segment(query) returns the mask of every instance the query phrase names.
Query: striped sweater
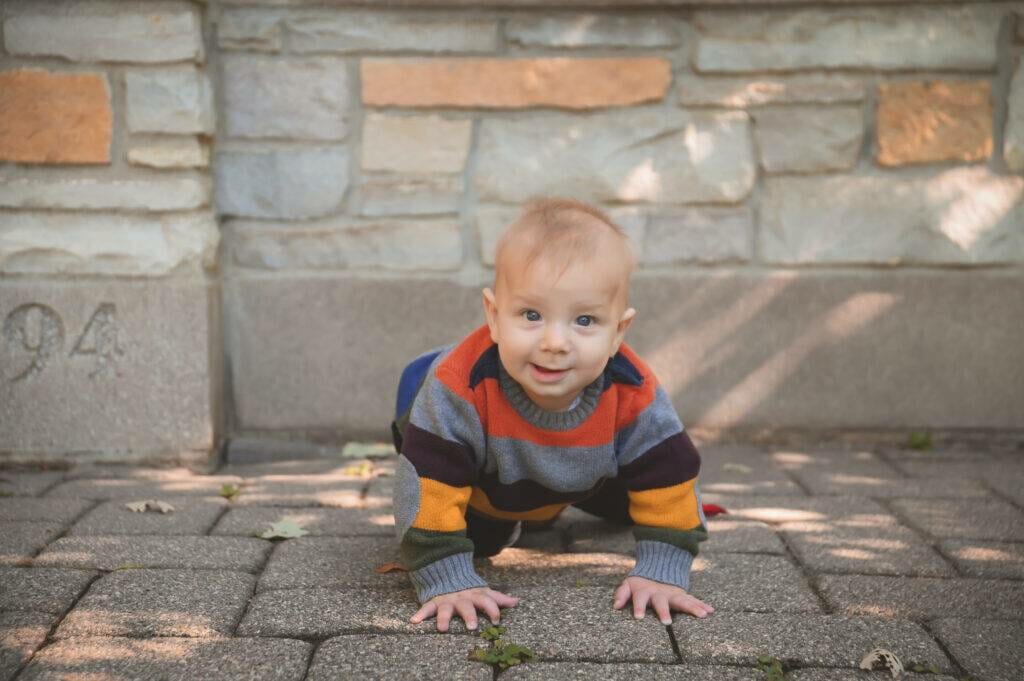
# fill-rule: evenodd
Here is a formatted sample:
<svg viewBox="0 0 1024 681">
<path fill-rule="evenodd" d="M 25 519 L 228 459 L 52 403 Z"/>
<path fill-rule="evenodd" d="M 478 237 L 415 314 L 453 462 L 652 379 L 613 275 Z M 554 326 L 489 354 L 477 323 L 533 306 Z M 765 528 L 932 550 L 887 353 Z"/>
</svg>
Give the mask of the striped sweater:
<svg viewBox="0 0 1024 681">
<path fill-rule="evenodd" d="M 593 495 L 607 478 L 620 476 L 628 491 L 630 515 L 635 524 L 637 562 L 631 574 L 687 588 L 691 563 L 707 533 L 697 485 L 700 460 L 668 397 L 647 365 L 624 342 L 599 377 L 585 389 L 574 407 L 559 413 L 539 408 L 505 370 L 485 324 L 456 345 L 446 346 L 431 364 L 410 408 L 396 422 L 403 436 L 394 495 L 395 520 L 403 559 L 422 602 L 440 594 L 485 585 L 472 566 L 473 543 L 466 537 L 466 506 L 487 517 L 513 521 L 554 519 L 566 506 Z"/>
</svg>

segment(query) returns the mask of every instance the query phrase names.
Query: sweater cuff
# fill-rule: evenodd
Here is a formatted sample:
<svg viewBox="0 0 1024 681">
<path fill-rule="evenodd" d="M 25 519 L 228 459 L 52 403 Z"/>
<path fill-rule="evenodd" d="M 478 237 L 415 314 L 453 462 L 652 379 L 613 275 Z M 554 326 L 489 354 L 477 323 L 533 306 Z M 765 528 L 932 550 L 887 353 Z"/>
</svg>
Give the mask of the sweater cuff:
<svg viewBox="0 0 1024 681">
<path fill-rule="evenodd" d="M 667 543 L 650 540 L 641 540 L 636 543 L 636 551 L 637 559 L 635 567 L 628 575 L 642 577 L 655 581 L 680 587 L 686 591 L 689 587 L 689 580 L 691 565 L 694 558 L 693 554 L 681 548 Z"/>
<path fill-rule="evenodd" d="M 472 551 L 448 556 L 409 573 L 412 582 L 417 592 L 419 601 L 423 603 L 438 595 L 476 587 L 486 587 L 487 583 L 475 572 L 472 561 Z"/>
</svg>

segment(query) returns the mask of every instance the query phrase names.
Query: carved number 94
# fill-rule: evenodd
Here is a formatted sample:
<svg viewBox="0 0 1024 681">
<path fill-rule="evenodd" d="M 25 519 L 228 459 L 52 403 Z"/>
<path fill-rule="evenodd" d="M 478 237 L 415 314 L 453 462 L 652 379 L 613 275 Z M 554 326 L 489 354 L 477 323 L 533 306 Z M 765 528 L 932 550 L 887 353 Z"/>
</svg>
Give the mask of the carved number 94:
<svg viewBox="0 0 1024 681">
<path fill-rule="evenodd" d="M 35 302 L 17 307 L 4 320 L 2 334 L 8 351 L 14 353 L 32 353 L 28 365 L 10 380 L 14 382 L 32 379 L 43 370 L 54 355 L 63 349 L 65 336 L 64 323 L 59 315 L 50 307 Z M 118 332 L 116 322 L 116 306 L 112 303 L 102 303 L 95 311 L 69 353 L 69 357 L 82 356 L 93 358 L 95 363 L 89 377 L 118 375 L 115 363 L 117 357 L 124 354 L 118 343 Z"/>
</svg>

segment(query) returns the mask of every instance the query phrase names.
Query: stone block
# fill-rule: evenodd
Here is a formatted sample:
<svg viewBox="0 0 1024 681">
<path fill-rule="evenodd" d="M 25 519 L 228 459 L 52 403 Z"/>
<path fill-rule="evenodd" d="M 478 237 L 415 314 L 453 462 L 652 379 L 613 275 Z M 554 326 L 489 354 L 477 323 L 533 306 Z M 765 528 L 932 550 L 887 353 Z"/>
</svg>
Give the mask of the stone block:
<svg viewBox="0 0 1024 681">
<path fill-rule="evenodd" d="M 297 53 L 317 53 L 332 52 L 347 53 L 393 51 L 442 53 L 449 52 L 494 52 L 498 45 L 497 21 L 491 18 L 467 16 L 433 17 L 429 14 L 416 15 L 408 13 L 350 10 L 295 9 L 289 12 L 285 19 L 291 50 Z"/>
<path fill-rule="evenodd" d="M 192 210 L 210 205 L 210 184 L 207 177 L 196 175 L 173 178 L 164 178 L 149 180 L 113 180 L 91 179 L 40 180 L 24 178 L 5 178 L 0 187 L 0 206 L 9 208 L 87 210 L 117 209 L 151 211 Z M 42 216 L 34 216 L 38 221 Z"/>
<path fill-rule="evenodd" d="M 79 517 L 88 509 L 93 506 L 93 502 L 82 499 L 61 499 L 45 498 L 33 499 L 2 497 L 0 501 L 0 521 L 20 521 L 51 522 L 56 525 L 67 525 Z"/>
<path fill-rule="evenodd" d="M 51 613 L 60 615 L 69 610 L 79 596 L 99 574 L 95 571 L 52 568 L 0 567 L 0 611 L 27 611 Z"/>
<path fill-rule="evenodd" d="M 364 176 L 354 193 L 353 202 L 359 214 L 367 216 L 408 215 L 431 215 L 458 214 L 463 195 L 463 184 L 461 176 Z"/>
<path fill-rule="evenodd" d="M 277 52 L 281 51 L 283 31 L 281 13 L 270 10 L 230 9 L 223 12 L 217 25 L 217 45 L 224 50 L 244 50 L 252 52 Z"/>
<path fill-rule="evenodd" d="M 852 68 L 902 71 L 914 69 L 991 71 L 995 69 L 997 33 L 1004 10 L 997 6 L 960 5 L 941 8 L 924 6 L 895 9 L 888 7 L 839 7 L 835 8 L 749 11 L 740 15 L 727 9 L 697 12 L 693 22 L 701 36 L 694 59 L 695 68 L 702 72 L 790 71 L 817 68 Z"/>
<path fill-rule="evenodd" d="M 225 238 L 229 263 L 238 268 L 269 270 L 384 269 L 391 270 L 456 270 L 462 263 L 462 245 L 459 224 L 452 219 L 370 219 L 358 220 L 333 218 L 299 225 L 261 222 L 230 221 Z"/>
<path fill-rule="evenodd" d="M 725 76 L 714 77 L 686 74 L 679 74 L 676 79 L 679 84 L 679 103 L 684 106 L 717 106 L 731 108 L 743 108 L 775 104 L 836 104 L 864 101 L 866 94 L 864 82 L 856 78 L 838 74 L 765 75 L 734 77 Z"/>
<path fill-rule="evenodd" d="M 632 105 L 663 100 L 671 78 L 670 63 L 666 59 L 655 57 L 597 57 L 591 58 L 543 57 L 508 59 L 394 59 L 376 58 L 361 60 L 362 102 L 366 107 L 429 107 L 515 109 L 542 106 L 581 110 L 604 107 Z"/>
<path fill-rule="evenodd" d="M 1015 681 L 1020 678 L 1020 645 L 1024 637 L 1024 622 L 983 619 L 949 618 L 932 623 L 933 631 L 963 668 L 972 676 L 990 681 Z"/>
<path fill-rule="evenodd" d="M 332 638 L 322 643 L 317 650 L 306 677 L 306 681 L 333 681 L 340 678 L 374 678 L 395 681 L 409 680 L 426 681 L 441 678 L 462 681 L 490 681 L 493 677 L 492 668 L 482 663 L 469 661 L 467 653 L 474 648 L 466 638 L 443 635 L 431 636 L 384 635 L 352 635 Z M 479 647 L 483 647 L 486 642 L 480 641 Z"/>
<path fill-rule="evenodd" d="M 266 506 L 288 508 L 326 507 L 343 508 L 378 508 L 386 505 L 363 499 L 363 493 L 366 483 L 361 481 L 324 479 L 320 476 L 290 476 L 279 480 L 268 480 L 264 479 L 247 482 L 232 503 L 235 506 Z"/>
<path fill-rule="evenodd" d="M 860 670 L 814 669 L 793 669 L 786 673 L 786 678 L 792 681 L 882 681 L 886 679 L 891 679 L 891 672 L 880 670 L 872 672 L 867 672 Z M 958 681 L 954 676 L 926 673 L 909 673 L 905 671 L 900 678 L 909 681 Z"/>
<path fill-rule="evenodd" d="M 122 498 L 100 504 L 72 526 L 68 534 L 73 536 L 84 535 L 206 535 L 224 512 L 228 503 L 226 499 L 199 497 L 177 497 L 158 495 L 154 498 L 174 506 L 174 511 L 166 514 L 152 511 L 135 512 L 127 508 L 128 498 Z M 129 501 L 143 501 L 152 497 L 138 497 Z"/>
<path fill-rule="evenodd" d="M 673 17 L 646 14 L 634 16 L 598 14 L 555 14 L 551 15 L 513 15 L 506 22 L 504 31 L 507 40 L 513 44 L 532 47 L 557 47 L 564 48 L 599 47 L 652 48 L 678 46 L 682 41 L 683 24 Z"/>
<path fill-rule="evenodd" d="M 294 509 L 248 507 L 232 509 L 224 515 L 210 533 L 214 535 L 252 536 L 284 518 L 291 518 L 313 537 L 385 536 L 394 541 L 395 531 L 393 514 L 388 509 L 328 508 L 312 508 Z"/>
<path fill-rule="evenodd" d="M 161 169 L 182 168 L 205 168 L 209 166 L 210 150 L 208 145 L 199 141 L 196 137 L 168 137 L 152 139 L 132 139 L 127 152 L 127 158 L 130 164 Z"/>
<path fill-rule="evenodd" d="M 58 73 L 37 69 L 11 69 L 0 73 L 0 159 L 12 162 L 54 164 L 109 164 L 113 121 L 110 87 L 105 75 L 100 73 Z M 6 28 L 10 31 L 10 19 Z"/>
<path fill-rule="evenodd" d="M 1019 62 L 1012 79 L 1007 97 L 1007 115 L 1005 127 L 1003 146 L 1003 156 L 1007 165 L 1013 172 L 1024 173 L 1024 62 Z M 1018 18 L 1018 26 L 1024 26 L 1024 20 Z"/>
<path fill-rule="evenodd" d="M 64 529 L 64 525 L 47 522 L 7 521 L 0 521 L 0 565 L 27 565 L 40 550 L 61 535 Z"/>
<path fill-rule="evenodd" d="M 902 660 L 926 661 L 937 665 L 942 672 L 953 672 L 953 666 L 929 634 L 917 624 L 909 621 L 878 618 L 854 618 L 829 615 L 763 613 L 717 613 L 705 619 L 677 618 L 673 627 L 683 661 L 704 664 L 755 665 L 759 655 L 770 654 L 788 665 L 856 668 L 864 654 L 875 647 L 885 647 Z"/>
<path fill-rule="evenodd" d="M 125 90 L 128 130 L 134 133 L 144 132 L 157 133 L 201 133 L 212 134 L 214 130 L 214 107 L 212 86 L 205 72 L 191 65 L 156 70 L 128 71 L 125 75 Z"/>
<path fill-rule="evenodd" d="M 966 576 L 990 578 L 1024 579 L 1024 543 L 1007 543 L 972 540 L 947 540 L 939 543 L 939 550 L 954 563 L 958 571 Z"/>
<path fill-rule="evenodd" d="M 822 606 L 800 571 L 789 559 L 782 556 L 730 554 L 713 553 L 706 555 L 702 552 L 694 561 L 689 593 L 714 607 L 716 611 L 775 612 L 779 613 L 796 612 L 822 613 Z"/>
<path fill-rule="evenodd" d="M 54 634 L 54 638 L 65 639 L 74 637 L 119 636 L 142 638 L 168 636 L 205 637 L 230 635 L 245 609 L 255 584 L 255 577 L 244 573 L 207 570 L 156 570 L 126 569 L 111 572 L 93 583 L 86 594 L 64 618 Z"/>
<path fill-rule="evenodd" d="M 993 107 L 990 81 L 938 81 L 903 81 L 880 84 L 878 104 L 876 110 L 876 130 L 878 138 L 878 163 L 884 166 L 897 166 L 916 163 L 930 163 L 946 161 L 972 162 L 985 160 L 991 155 L 993 146 L 992 133 Z"/>
<path fill-rule="evenodd" d="M 954 612 L 963 617 L 989 617 L 999 619 L 1011 619 L 1019 616 L 1024 608 L 1024 584 L 1019 582 L 990 580 L 914 578 L 856 575 L 852 576 L 822 575 L 818 584 L 824 597 L 837 614 L 864 615 L 922 620 L 930 620 L 947 616 Z"/>
<path fill-rule="evenodd" d="M 64 474 L 56 471 L 50 472 L 26 472 L 0 471 L 0 497 L 19 496 L 38 496 L 61 481 Z"/>
<path fill-rule="evenodd" d="M 737 202 L 746 198 L 753 184 L 755 171 L 750 140 L 748 116 L 743 112 L 692 112 L 638 109 L 625 113 L 608 113 L 582 118 L 565 114 L 548 114 L 516 119 L 488 119 L 481 121 L 477 153 L 476 188 L 481 201 L 518 203 L 540 195 L 566 195 L 595 202 L 660 202 L 673 204 L 699 202 Z M 545 168 L 545 174 L 537 173 L 536 168 Z"/>
<path fill-rule="evenodd" d="M 645 228 L 641 256 L 641 264 L 655 266 L 688 263 L 704 264 L 749 261 L 753 255 L 753 217 L 749 208 L 729 208 L 704 207 L 678 210 L 661 210 L 650 216 Z"/>
<path fill-rule="evenodd" d="M 402 368 L 417 355 L 471 331 L 483 318 L 479 291 L 447 281 L 419 280 L 415 281 L 293 278 L 264 281 L 240 278 L 226 283 L 225 294 L 229 325 L 239 331 L 228 353 L 234 366 L 236 408 L 240 424 L 247 428 L 290 428 L 300 422 L 311 428 L 334 428 L 343 424 L 345 431 L 355 437 L 359 432 L 383 436 L 393 416 L 394 395 Z M 280 344 L 284 338 L 273 330 L 282 328 L 301 330 L 302 348 Z M 322 381 L 323 376 L 344 376 L 346 380 Z M 416 334 L 408 333 L 410 323 L 416 326 Z M 367 327 L 376 329 L 373 334 L 362 333 Z M 372 389 L 353 390 L 354 385 Z"/>
<path fill-rule="evenodd" d="M 895 512 L 906 518 L 909 524 L 939 539 L 987 539 L 1005 541 L 1024 541 L 1024 513 L 1006 502 L 996 499 L 985 499 L 973 500 L 969 503 L 953 504 L 941 499 L 898 499 L 890 503 Z"/>
<path fill-rule="evenodd" d="M 770 262 L 785 264 L 829 263 L 902 264 L 991 264 L 1024 261 L 1024 234 L 1017 228 L 1024 220 L 1024 178 L 998 175 L 981 166 L 941 169 L 926 176 L 899 178 L 882 173 L 854 176 L 786 177 L 766 179 L 763 198 L 761 239 L 764 256 Z"/>
<path fill-rule="evenodd" d="M 4 44 L 7 52 L 13 55 L 62 57 L 77 62 L 146 62 L 203 61 L 202 28 L 200 6 L 183 0 L 142 5 L 126 5 L 116 0 L 89 0 L 63 5 L 58 9 L 44 3 L 25 3 L 14 8 L 4 23 Z"/>
<path fill-rule="evenodd" d="M 752 448 L 721 446 L 700 447 L 701 458 L 700 487 L 701 492 L 727 494 L 757 494 L 802 495 L 802 490 L 771 459 L 766 452 Z"/>
<path fill-rule="evenodd" d="M 868 471 L 829 472 L 823 471 L 794 471 L 793 475 L 808 489 L 816 495 L 862 496 L 876 498 L 899 498 L 908 497 L 961 499 L 989 497 L 990 491 L 978 480 L 962 480 L 955 484 L 945 484 L 924 480 L 909 480 L 904 478 Z"/>
<path fill-rule="evenodd" d="M 421 116 L 398 116 L 370 113 L 363 120 L 361 167 L 365 171 L 430 174 L 435 173 L 461 174 L 468 156 L 471 138 L 472 121 L 468 119 L 450 120 L 437 115 Z"/>
<path fill-rule="evenodd" d="M 393 537 L 302 537 L 281 542 L 276 546 L 262 574 L 258 587 L 259 591 L 278 589 L 311 588 L 349 588 L 358 586 L 376 589 L 400 589 L 408 586 L 408 576 L 403 572 L 377 573 L 374 568 L 382 564 L 399 561 L 398 542 Z"/>
<path fill-rule="evenodd" d="M 522 548 L 517 547 L 507 548 L 496 556 L 480 561 L 476 566 L 479 575 L 495 589 L 516 591 L 519 587 L 560 586 L 568 590 L 575 588 L 600 585 L 617 586 L 635 565 L 635 558 L 615 553 L 564 553 Z"/>
<path fill-rule="evenodd" d="M 5 282 L 0 289 L 0 307 L 4 338 L 3 353 L 4 381 L 0 390 L 0 450 L 5 458 L 56 459 L 63 461 L 104 458 L 126 460 L 197 458 L 207 460 L 215 442 L 213 409 L 220 378 L 211 363 L 210 332 L 214 311 L 210 288 L 201 281 L 128 282 L 115 280 L 67 284 L 55 282 Z"/>
<path fill-rule="evenodd" d="M 547 663 L 541 662 L 511 668 L 502 673 L 502 680 L 507 681 L 562 681 L 566 679 L 602 679 L 606 681 L 634 681 L 639 678 L 652 681 L 667 681 L 682 678 L 695 681 L 760 681 L 764 676 L 758 670 L 719 666 L 705 666 L 669 664 L 613 664 L 589 662 L 557 662 Z"/>
<path fill-rule="evenodd" d="M 266 591 L 256 594 L 236 632 L 237 636 L 281 637 L 286 636 L 321 639 L 344 634 L 390 633 L 411 634 L 431 634 L 437 632 L 434 619 L 414 625 L 408 622 L 419 607 L 413 590 L 372 590 L 368 589 L 342 590 L 318 588 L 308 589 L 298 588 Z M 448 635 L 468 633 L 461 619 L 453 618 Z M 478 639 L 460 636 L 468 648 Z"/>
<path fill-rule="evenodd" d="M 342 140 L 348 136 L 352 94 L 346 63 L 341 59 L 322 57 L 284 60 L 271 57 L 229 54 L 224 57 L 224 99 L 226 130 L 230 136 L 254 138 L 284 138 L 318 140 Z"/>
<path fill-rule="evenodd" d="M 339 211 L 348 183 L 348 155 L 342 147 L 304 150 L 278 150 L 265 152 L 227 151 L 220 153 L 215 164 L 216 207 L 221 215 L 266 218 L 300 219 L 320 217 Z"/>
<path fill-rule="evenodd" d="M 0 273 L 64 275 L 124 275 L 142 277 L 156 277 L 176 273 L 201 273 L 213 267 L 219 236 L 213 214 L 204 212 L 157 215 L 96 215 L 37 211 L 9 213 L 0 229 Z M 105 197 L 89 195 L 89 187 L 99 187 L 96 183 L 85 181 L 69 195 L 52 194 L 65 182 L 45 190 L 59 202 L 74 202 L 77 194 L 85 204 Z M 106 197 L 105 203 L 134 203 L 136 199 L 125 192 L 140 185 L 129 182 L 117 187 L 115 195 Z M 208 183 L 204 180 L 193 186 L 201 195 L 207 191 Z M 29 287 L 12 287 L 3 297 L 18 297 L 18 291 Z M 147 194 L 166 183 L 144 187 Z M 193 203 L 207 199 L 196 197 Z M 9 345 L 8 351 L 19 351 Z"/>
<path fill-rule="evenodd" d="M 700 547 L 701 552 L 713 555 L 717 553 L 773 553 L 780 554 L 785 553 L 784 545 L 774 531 L 765 523 L 753 521 L 733 520 L 727 519 L 712 518 L 708 520 L 709 539 Z"/>
<path fill-rule="evenodd" d="M 56 541 L 34 560 L 33 565 L 108 570 L 114 570 L 128 566 L 136 568 L 172 568 L 206 570 L 217 569 L 255 572 L 261 568 L 270 549 L 270 542 L 254 538 L 177 536 L 170 537 L 120 535 L 122 536 L 97 536 L 65 537 Z"/>
<path fill-rule="evenodd" d="M 852 169 L 856 164 L 864 134 L 864 114 L 861 106 L 843 106 L 839 107 L 792 107 L 759 110 L 753 113 L 763 169 L 769 173 L 791 172 L 806 173 Z"/>
<path fill-rule="evenodd" d="M 103 637 L 99 638 L 77 638 L 57 641 L 36 654 L 20 678 L 38 681 L 55 678 L 79 678 L 160 679 L 164 681 L 302 681 L 313 646 L 308 642 L 283 639 L 226 639 L 222 638 L 194 639 L 180 637 L 141 639 Z"/>
<path fill-rule="evenodd" d="M 224 484 L 241 484 L 241 479 L 235 476 L 198 474 L 186 469 L 171 469 L 164 471 L 145 469 L 136 470 L 135 475 L 127 474 L 121 477 L 110 477 L 108 469 L 94 475 L 90 473 L 83 473 L 51 489 L 47 496 L 51 498 L 100 499 L 104 500 L 111 499 L 124 502 L 157 498 L 165 500 L 179 496 L 181 503 L 212 502 L 202 496 L 214 497 L 219 494 Z M 220 500 L 214 499 L 213 504 Z"/>
<path fill-rule="evenodd" d="M 1023 277 L 1014 271 L 795 271 L 755 272 L 695 270 L 676 273 L 639 273 L 632 279 L 631 304 L 640 312 L 625 339 L 650 365 L 688 428 L 716 428 L 747 432 L 763 428 L 903 430 L 909 422 L 934 428 L 1013 428 L 1024 421 L 1024 355 L 1018 320 L 1024 318 Z M 475 281 L 428 278 L 402 281 L 389 278 L 289 276 L 269 281 L 236 277 L 224 282 L 228 326 L 238 331 L 229 348 L 239 425 L 256 429 L 316 429 L 388 440 L 398 379 L 404 366 L 419 353 L 460 339 L 483 323 L 480 289 L 490 283 L 485 272 Z M 280 328 L 294 328 L 302 341 L 281 337 Z M 863 366 L 883 366 L 884 381 Z M 345 381 L 323 381 L 324 376 L 345 376 Z"/>
<path fill-rule="evenodd" d="M 502 623 L 509 628 L 503 640 L 527 646 L 542 660 L 574 661 L 599 659 L 605 662 L 622 662 L 673 663 L 677 660 L 665 627 L 651 612 L 642 620 L 636 621 L 628 608 L 618 611 L 611 608 L 613 586 L 569 588 L 561 587 L 533 587 L 516 589 L 511 595 L 521 598 L 518 605 L 503 614 Z"/>
<path fill-rule="evenodd" d="M 57 617 L 51 614 L 28 612 L 2 612 L 0 616 L 0 679 L 8 681 L 14 678 L 25 663 L 31 659 L 36 650 L 42 646 L 50 629 Z"/>
</svg>

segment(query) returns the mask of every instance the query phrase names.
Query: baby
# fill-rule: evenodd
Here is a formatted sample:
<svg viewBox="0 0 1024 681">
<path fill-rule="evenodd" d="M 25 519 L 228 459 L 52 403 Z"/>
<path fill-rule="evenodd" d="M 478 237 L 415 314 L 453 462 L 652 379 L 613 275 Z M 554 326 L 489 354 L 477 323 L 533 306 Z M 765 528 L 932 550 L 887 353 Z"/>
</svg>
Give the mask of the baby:
<svg viewBox="0 0 1024 681">
<path fill-rule="evenodd" d="M 707 533 L 697 485 L 700 458 L 667 396 L 650 369 L 622 339 L 637 312 L 628 306 L 629 280 L 634 264 L 632 249 L 621 229 L 599 210 L 577 201 L 549 199 L 533 202 L 505 232 L 497 245 L 494 287 L 482 290 L 486 323 L 459 342 L 422 355 L 407 367 L 401 380 L 392 430 L 400 456 L 393 498 L 402 558 L 422 605 L 411 620 L 414 624 L 436 615 L 437 630 L 446 631 L 454 614 L 474 630 L 480 610 L 496 624 L 502 607 L 514 606 L 518 599 L 489 588 L 473 567 L 473 557 L 493 556 L 516 541 L 523 521 L 552 521 L 569 505 L 634 527 L 637 563 L 615 592 L 612 606 L 619 610 L 632 600 L 634 617 L 641 620 L 649 605 L 666 625 L 673 610 L 704 617 L 715 609 L 687 593 L 691 563 Z"/>
</svg>

